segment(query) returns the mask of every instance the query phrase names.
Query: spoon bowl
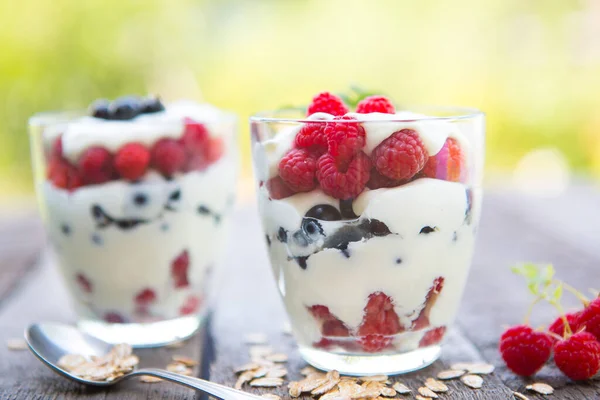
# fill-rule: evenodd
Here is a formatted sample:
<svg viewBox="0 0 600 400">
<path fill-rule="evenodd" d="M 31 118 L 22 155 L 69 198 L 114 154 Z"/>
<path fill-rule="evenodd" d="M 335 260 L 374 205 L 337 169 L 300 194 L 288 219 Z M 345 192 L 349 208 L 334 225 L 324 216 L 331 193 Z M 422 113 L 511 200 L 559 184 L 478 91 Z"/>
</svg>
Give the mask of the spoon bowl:
<svg viewBox="0 0 600 400">
<path fill-rule="evenodd" d="M 122 380 L 137 376 L 147 375 L 156 377 L 194 389 L 199 390 L 223 400 L 255 400 L 264 398 L 212 382 L 159 369 L 151 368 L 137 369 L 111 381 L 96 381 L 82 378 L 71 373 L 58 366 L 59 359 L 66 354 L 80 354 L 86 356 L 103 356 L 111 350 L 112 345 L 82 332 L 76 328 L 68 325 L 56 323 L 41 323 L 29 326 L 25 332 L 25 338 L 30 349 L 35 356 L 53 371 L 68 379 L 85 385 L 105 387 L 114 385 Z"/>
</svg>

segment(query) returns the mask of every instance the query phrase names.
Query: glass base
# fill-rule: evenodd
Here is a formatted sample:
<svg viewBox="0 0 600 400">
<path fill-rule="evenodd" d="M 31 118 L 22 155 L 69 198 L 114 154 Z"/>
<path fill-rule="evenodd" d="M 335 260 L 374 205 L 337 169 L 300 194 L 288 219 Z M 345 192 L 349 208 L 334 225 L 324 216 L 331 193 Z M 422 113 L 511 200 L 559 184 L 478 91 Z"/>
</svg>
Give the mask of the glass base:
<svg viewBox="0 0 600 400">
<path fill-rule="evenodd" d="M 133 346 L 134 348 L 157 347 L 183 340 L 193 335 L 199 328 L 204 319 L 201 315 L 189 316 L 163 321 L 146 323 L 127 323 L 123 324 L 115 323 L 107 323 L 103 321 L 85 319 L 78 321 L 78 327 L 83 331 L 88 334 L 111 344 L 127 343 Z"/>
<path fill-rule="evenodd" d="M 401 354 L 369 355 L 337 354 L 302 346 L 299 350 L 304 360 L 316 368 L 327 371 L 332 370 L 336 370 L 345 375 L 363 376 L 376 375 L 393 375 L 407 373 L 421 369 L 431 364 L 438 359 L 441 353 L 441 346 L 432 346 Z"/>
</svg>

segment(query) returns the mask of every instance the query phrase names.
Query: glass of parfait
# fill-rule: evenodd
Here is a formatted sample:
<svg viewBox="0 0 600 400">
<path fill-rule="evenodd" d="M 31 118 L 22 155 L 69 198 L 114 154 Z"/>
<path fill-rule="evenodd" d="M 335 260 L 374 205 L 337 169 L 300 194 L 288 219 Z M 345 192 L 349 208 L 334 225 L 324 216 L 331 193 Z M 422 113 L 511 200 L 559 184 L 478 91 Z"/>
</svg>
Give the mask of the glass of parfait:
<svg viewBox="0 0 600 400">
<path fill-rule="evenodd" d="M 79 328 L 110 343 L 127 343 L 137 346 L 156 346 L 188 337 L 197 330 L 206 314 L 212 293 L 211 272 L 218 266 L 234 201 L 237 166 L 235 139 L 237 122 L 235 116 L 209 105 L 186 101 L 163 104 L 158 98 L 127 96 L 111 102 L 104 100 L 96 101 L 87 112 L 54 112 L 35 115 L 29 120 L 31 149 L 37 194 L 42 217 L 62 275 L 75 303 Z"/>
<path fill-rule="evenodd" d="M 481 189 L 484 148 L 484 115 L 477 110 L 464 108 L 420 107 L 396 109 L 387 97 L 373 96 L 363 99 L 352 112 L 339 97 L 324 92 L 314 98 L 305 116 L 293 111 L 263 112 L 251 118 L 252 147 L 260 213 L 272 269 L 303 358 L 318 368 L 356 375 L 404 373 L 424 367 L 439 358 L 444 338 L 456 315 L 470 267 L 481 206 Z"/>
</svg>

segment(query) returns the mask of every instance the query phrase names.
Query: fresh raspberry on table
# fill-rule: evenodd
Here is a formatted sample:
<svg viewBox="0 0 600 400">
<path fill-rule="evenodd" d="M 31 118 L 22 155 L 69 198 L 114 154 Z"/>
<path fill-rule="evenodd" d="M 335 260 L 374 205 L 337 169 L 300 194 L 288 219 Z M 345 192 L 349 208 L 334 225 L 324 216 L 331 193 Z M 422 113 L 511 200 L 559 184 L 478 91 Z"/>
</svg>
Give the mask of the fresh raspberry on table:
<svg viewBox="0 0 600 400">
<path fill-rule="evenodd" d="M 80 156 L 78 163 L 79 170 L 81 173 L 84 184 L 100 184 L 111 180 L 114 174 L 114 170 L 113 166 L 112 157 L 109 151 L 102 147 L 94 146 L 89 148 Z"/>
<path fill-rule="evenodd" d="M 426 334 L 422 338 L 419 343 L 419 347 L 425 347 L 437 344 L 441 342 L 446 332 L 446 326 L 434 328 L 426 332 Z"/>
<path fill-rule="evenodd" d="M 323 335 L 329 337 L 346 337 L 350 335 L 349 329 L 345 325 L 344 323 L 331 313 L 328 307 L 321 305 L 314 305 L 307 308 L 314 318 L 321 324 L 320 328 Z"/>
<path fill-rule="evenodd" d="M 184 147 L 181 143 L 176 140 L 166 138 L 158 141 L 153 145 L 151 152 L 151 160 L 154 167 L 164 175 L 169 176 L 182 169 L 186 162 L 186 155 Z"/>
<path fill-rule="evenodd" d="M 142 290 L 135 296 L 135 300 L 134 298 L 136 304 L 142 306 L 147 306 L 156 301 L 157 297 L 156 293 L 153 289 L 147 288 L 146 288 Z"/>
<path fill-rule="evenodd" d="M 552 350 L 552 339 L 546 334 L 542 332 L 536 332 L 530 326 L 524 325 L 520 325 L 509 328 L 505 331 L 501 337 L 499 348 L 502 357 L 508 368 L 518 375 L 525 376 L 531 376 L 541 369 L 550 357 Z"/>
<path fill-rule="evenodd" d="M 387 97 L 378 95 L 367 97 L 359 102 L 355 112 L 364 114 L 377 112 L 380 113 L 395 114 L 395 107 Z"/>
<path fill-rule="evenodd" d="M 575 334 L 564 340 L 558 341 L 554 347 L 554 360 L 557 367 L 567 376 L 573 380 L 585 380 L 594 376 L 600 369 L 600 344 L 594 335 L 588 332 L 583 331 Z"/>
<path fill-rule="evenodd" d="M 301 149 L 292 149 L 282 158 L 279 164 L 279 174 L 288 187 L 297 192 L 305 192 L 313 190 L 317 184 L 315 176 L 316 170 L 316 160 L 311 156 L 307 150 Z"/>
<path fill-rule="evenodd" d="M 394 180 L 382 175 L 374 168 L 372 168 L 370 174 L 370 178 L 366 185 L 369 188 L 373 190 L 381 188 L 388 188 L 395 187 L 399 186 L 404 183 L 404 181 Z"/>
<path fill-rule="evenodd" d="M 196 313 L 199 309 L 202 303 L 202 299 L 197 296 L 192 295 L 188 296 L 184 303 L 180 308 L 180 314 L 183 315 L 190 315 Z"/>
<path fill-rule="evenodd" d="M 335 116 L 340 116 L 346 114 L 349 110 L 341 98 L 335 95 L 328 92 L 322 92 L 315 96 L 312 101 L 307 110 L 307 116 L 311 115 L 318 112 L 322 112 L 331 114 Z"/>
<path fill-rule="evenodd" d="M 289 187 L 283 180 L 280 176 L 276 176 L 276 177 L 269 179 L 266 184 L 266 187 L 269 193 L 270 198 L 273 199 L 278 200 L 289 197 L 297 193 Z"/>
<path fill-rule="evenodd" d="M 357 331 L 358 336 L 375 335 L 393 335 L 403 331 L 399 318 L 394 309 L 392 298 L 381 292 L 376 292 L 369 295 L 367 304 L 364 309 L 363 319 Z"/>
<path fill-rule="evenodd" d="M 353 158 L 345 169 L 339 169 L 335 159 L 332 155 L 327 153 L 320 157 L 317 163 L 317 169 L 316 176 L 324 193 L 336 198 L 344 200 L 354 198 L 363 191 L 370 176 L 371 163 L 367 155 L 361 152 Z"/>
<path fill-rule="evenodd" d="M 88 278 L 82 273 L 78 273 L 76 276 L 76 280 L 81 289 L 86 293 L 91 293 L 93 288 L 92 284 Z"/>
<path fill-rule="evenodd" d="M 172 261 L 171 266 L 171 275 L 174 281 L 174 288 L 184 288 L 189 286 L 188 274 L 189 264 L 190 263 L 188 250 L 184 250 Z"/>
<path fill-rule="evenodd" d="M 366 134 L 364 129 L 360 123 L 356 122 L 350 122 L 355 120 L 353 117 L 347 116 L 336 117 L 333 121 L 327 123 L 325 129 L 325 134 L 327 138 L 328 148 L 329 153 L 335 158 L 339 166 L 343 165 L 349 161 L 365 146 L 366 140 Z"/>
<path fill-rule="evenodd" d="M 325 131 L 326 123 L 322 122 L 309 123 L 304 124 L 300 129 L 295 138 L 295 145 L 300 148 L 306 148 L 312 153 L 316 154 L 319 156 L 326 152 L 328 146 L 326 133 Z"/>
<path fill-rule="evenodd" d="M 362 348 L 365 352 L 369 352 L 373 353 L 381 351 L 390 346 L 392 342 L 392 337 L 376 334 L 367 334 L 369 335 L 361 336 L 358 340 Z"/>
<path fill-rule="evenodd" d="M 561 337 L 565 337 L 565 327 L 563 318 L 560 315 L 548 328 L 549 331 Z M 582 311 L 577 312 L 564 314 L 566 318 L 572 333 L 578 332 L 579 323 L 578 321 Z"/>
<path fill-rule="evenodd" d="M 465 158 L 461 148 L 457 140 L 453 138 L 448 138 L 440 151 L 436 155 L 429 157 L 422 172 L 423 176 L 454 182 L 465 182 L 466 172 Z"/>
<path fill-rule="evenodd" d="M 114 166 L 116 170 L 122 178 L 134 181 L 140 179 L 145 174 L 150 162 L 150 152 L 146 147 L 139 143 L 128 143 L 121 147 L 114 156 Z"/>
<path fill-rule="evenodd" d="M 424 166 L 428 156 L 427 151 L 417 132 L 411 129 L 403 129 L 396 132 L 386 139 L 375 148 L 371 156 L 375 168 L 383 175 L 391 179 L 398 180 L 409 180 L 419 172 Z"/>
<path fill-rule="evenodd" d="M 588 304 L 585 308 L 581 313 L 578 320 L 578 329 L 585 328 L 585 330 L 593 335 L 600 341 L 600 298 L 596 298 Z"/>
</svg>

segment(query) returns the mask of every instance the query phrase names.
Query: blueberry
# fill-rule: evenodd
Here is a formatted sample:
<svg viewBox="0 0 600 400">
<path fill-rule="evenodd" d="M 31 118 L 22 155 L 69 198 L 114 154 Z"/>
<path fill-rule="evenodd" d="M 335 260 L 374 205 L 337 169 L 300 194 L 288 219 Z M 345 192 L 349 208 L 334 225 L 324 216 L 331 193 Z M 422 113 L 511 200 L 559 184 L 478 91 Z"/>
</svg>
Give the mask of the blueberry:
<svg viewBox="0 0 600 400">
<path fill-rule="evenodd" d="M 400 258 L 398 258 L 395 260 L 396 264 L 401 264 L 402 263 L 402 259 Z"/>
<path fill-rule="evenodd" d="M 326 221 L 334 221 L 341 220 L 342 216 L 339 210 L 331 205 L 325 204 L 320 204 L 313 207 L 305 213 L 305 217 L 313 218 Z"/>
<path fill-rule="evenodd" d="M 419 233 L 422 234 L 428 234 L 436 231 L 436 229 L 434 226 L 433 228 L 429 226 L 424 226 L 420 231 Z"/>
<path fill-rule="evenodd" d="M 61 230 L 62 232 L 65 236 L 69 236 L 71 232 L 71 230 L 70 226 L 66 224 L 62 224 L 61 226 Z"/>
<path fill-rule="evenodd" d="M 346 219 L 355 219 L 359 217 L 354 213 L 354 211 L 352 206 L 353 200 L 354 199 L 348 199 L 344 200 L 340 200 L 339 205 L 340 203 L 340 208 L 342 217 Z"/>
<path fill-rule="evenodd" d="M 299 266 L 304 270 L 308 269 L 307 268 L 307 261 L 308 257 L 297 257 L 296 260 Z"/>
<path fill-rule="evenodd" d="M 90 107 L 90 113 L 94 118 L 109 119 L 110 117 L 109 110 L 110 102 L 105 99 L 99 99 L 94 101 Z"/>
<path fill-rule="evenodd" d="M 179 200 L 181 196 L 181 192 L 180 189 L 178 189 L 174 191 L 169 195 L 169 201 L 175 201 Z"/>
<path fill-rule="evenodd" d="M 109 109 L 110 119 L 117 120 L 128 120 L 132 119 L 137 116 L 140 112 L 140 108 L 141 106 L 139 98 L 132 96 L 125 96 L 116 100 L 110 105 Z"/>
<path fill-rule="evenodd" d="M 385 236 L 391 234 L 391 232 L 385 223 L 382 222 L 376 219 L 370 219 L 368 225 L 369 229 L 369 233 L 370 233 L 375 236 Z"/>
<path fill-rule="evenodd" d="M 141 104 L 140 109 L 140 113 L 154 113 L 158 112 L 166 110 L 165 109 L 165 108 L 160 99 L 161 98 L 155 97 L 152 97 L 141 100 Z"/>
<path fill-rule="evenodd" d="M 148 200 L 147 196 L 145 194 L 141 193 L 136 193 L 133 200 L 135 205 L 139 206 L 143 206 L 147 204 Z"/>
</svg>

